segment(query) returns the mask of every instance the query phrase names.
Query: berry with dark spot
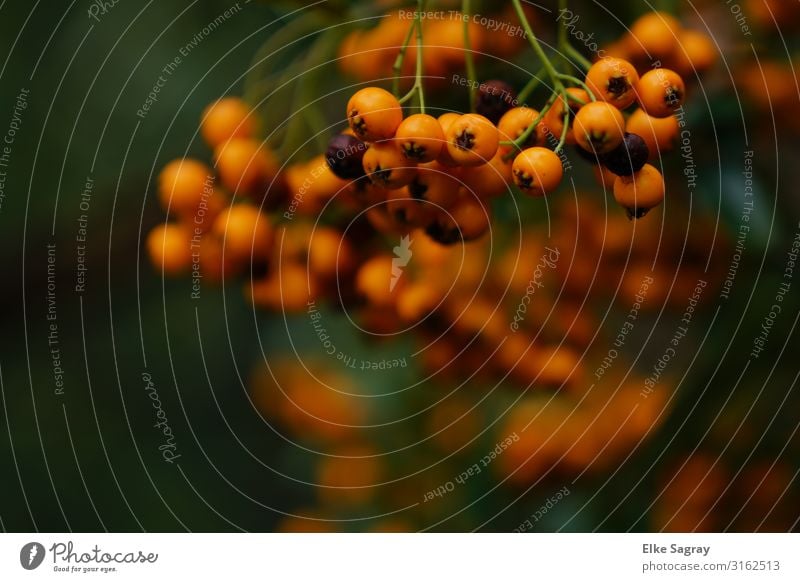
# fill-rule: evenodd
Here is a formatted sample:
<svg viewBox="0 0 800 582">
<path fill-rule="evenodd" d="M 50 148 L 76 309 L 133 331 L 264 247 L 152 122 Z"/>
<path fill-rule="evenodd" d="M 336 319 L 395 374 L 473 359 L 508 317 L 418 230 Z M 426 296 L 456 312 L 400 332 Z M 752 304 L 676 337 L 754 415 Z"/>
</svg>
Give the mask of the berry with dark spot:
<svg viewBox="0 0 800 582">
<path fill-rule="evenodd" d="M 367 148 L 366 144 L 354 136 L 346 134 L 341 134 L 333 137 L 329 142 L 326 154 L 326 160 L 332 172 L 338 177 L 345 180 L 353 180 L 362 177 L 365 173 L 363 167 L 363 158 Z"/>
</svg>

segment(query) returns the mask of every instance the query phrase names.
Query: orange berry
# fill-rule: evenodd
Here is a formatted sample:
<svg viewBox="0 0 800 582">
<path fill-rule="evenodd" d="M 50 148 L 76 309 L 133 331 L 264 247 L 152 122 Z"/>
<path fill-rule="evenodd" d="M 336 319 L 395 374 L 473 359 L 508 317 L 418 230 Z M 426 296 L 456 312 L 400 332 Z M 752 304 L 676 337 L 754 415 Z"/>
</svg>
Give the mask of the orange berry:
<svg viewBox="0 0 800 582">
<path fill-rule="evenodd" d="M 277 175 L 279 167 L 278 163 L 273 154 L 265 145 L 256 140 L 241 138 L 235 138 L 219 145 L 215 151 L 215 159 L 222 183 L 229 190 L 234 193 L 252 195 L 263 195 L 267 190 Z"/>
<path fill-rule="evenodd" d="M 577 144 L 587 151 L 601 154 L 610 152 L 619 146 L 623 141 L 625 126 L 625 120 L 619 109 L 609 103 L 597 101 L 586 105 L 579 110 L 574 120 L 573 129 Z"/>
<path fill-rule="evenodd" d="M 595 62 L 586 74 L 586 84 L 598 99 L 608 102 L 620 109 L 625 109 L 636 101 L 635 87 L 639 80 L 639 76 L 634 65 L 624 59 L 612 57 L 607 57 Z"/>
<path fill-rule="evenodd" d="M 531 124 L 540 116 L 537 110 L 527 107 L 515 107 L 504 114 L 498 124 L 498 129 L 501 141 L 514 141 L 524 134 Z M 526 142 L 520 146 L 523 148 L 530 147 L 537 145 L 542 146 L 546 144 L 547 134 L 545 127 L 542 123 L 539 123 Z"/>
<path fill-rule="evenodd" d="M 357 291 L 369 301 L 373 306 L 393 306 L 396 302 L 400 291 L 406 283 L 406 279 L 403 275 L 403 271 L 394 265 L 394 258 L 389 255 L 378 255 L 368 260 L 362 264 L 356 275 L 355 286 Z"/>
<path fill-rule="evenodd" d="M 486 117 L 476 114 L 466 114 L 461 116 L 450 125 L 446 132 L 448 154 L 461 166 L 474 166 L 486 163 L 494 156 L 499 147 L 499 134 L 497 129 Z"/>
<path fill-rule="evenodd" d="M 415 114 L 403 120 L 396 132 L 395 138 L 402 153 L 410 160 L 420 163 L 431 162 L 438 157 L 444 144 L 444 133 L 438 120 L 430 115 L 420 114 Z"/>
<path fill-rule="evenodd" d="M 351 128 L 359 139 L 372 142 L 390 139 L 394 136 L 403 119 L 403 115 L 401 106 L 397 99 L 386 90 L 376 87 L 369 87 L 360 90 L 351 97 L 347 105 L 347 116 Z"/>
<path fill-rule="evenodd" d="M 171 213 L 184 219 L 193 220 L 203 199 L 211 197 L 214 190 L 214 175 L 212 170 L 201 162 L 187 158 L 172 161 L 163 168 L 158 177 L 158 189 L 159 199 L 163 208 Z"/>
<path fill-rule="evenodd" d="M 433 222 L 426 231 L 429 236 L 441 244 L 449 245 L 459 242 L 469 242 L 479 239 L 491 229 L 491 209 L 474 196 L 463 192 L 456 204 L 447 211 L 439 212 Z"/>
<path fill-rule="evenodd" d="M 208 145 L 213 149 L 232 138 L 250 138 L 254 136 L 257 123 L 255 115 L 251 113 L 249 106 L 240 98 L 232 97 L 227 97 L 210 104 L 204 111 L 201 118 L 201 134 Z"/>
<path fill-rule="evenodd" d="M 188 271 L 191 263 L 191 235 L 188 229 L 173 223 L 164 223 L 153 228 L 147 236 L 146 245 L 151 262 L 156 269 L 163 270 L 164 274 L 174 276 Z"/>
<path fill-rule="evenodd" d="M 274 271 L 270 272 L 268 276 L 245 285 L 244 292 L 246 297 L 252 301 L 254 305 L 264 308 L 289 313 L 299 313 L 307 310 L 309 300 L 316 296 L 315 280 L 302 265 L 292 261 L 282 262 L 279 268 Z"/>
<path fill-rule="evenodd" d="M 543 130 L 548 139 L 557 143 L 563 134 L 564 124 L 567 121 L 568 111 L 573 119 L 582 106 L 590 102 L 590 98 L 588 94 L 585 90 L 571 87 L 566 90 L 566 100 L 563 96 L 559 96 L 544 116 L 542 122 Z M 574 131 L 570 126 L 567 131 L 566 143 L 571 144 L 575 144 Z"/>
<path fill-rule="evenodd" d="M 363 167 L 370 181 L 377 186 L 389 189 L 397 189 L 409 184 L 414 178 L 416 174 L 416 163 L 407 159 L 401 152 L 396 142 L 392 141 L 374 143 L 370 145 L 363 158 Z"/>
<path fill-rule="evenodd" d="M 410 323 L 417 322 L 423 319 L 437 308 L 444 299 L 444 292 L 436 286 L 423 282 L 415 282 L 404 287 L 400 292 L 397 303 L 397 313 L 403 320 Z"/>
<path fill-rule="evenodd" d="M 483 199 L 502 195 L 509 191 L 509 185 L 512 181 L 512 163 L 503 159 L 504 153 L 500 151 L 486 164 L 474 167 L 464 168 L 462 175 L 466 190 Z"/>
<path fill-rule="evenodd" d="M 640 171 L 631 176 L 619 176 L 614 183 L 614 194 L 616 202 L 625 208 L 630 218 L 643 218 L 649 211 L 662 203 L 665 195 L 665 184 L 662 174 L 653 166 L 647 163 Z"/>
<path fill-rule="evenodd" d="M 639 53 L 643 52 L 652 59 L 668 59 L 672 54 L 676 47 L 681 29 L 681 23 L 673 16 L 664 12 L 650 12 L 637 19 L 630 27 L 630 34 L 632 38 L 632 44 Z"/>
<path fill-rule="evenodd" d="M 448 112 L 437 117 L 446 140 L 447 131 L 454 121 L 460 117 L 460 114 L 452 112 Z M 458 166 L 458 164 L 450 155 L 445 143 L 441 149 L 438 161 L 445 166 L 452 167 Z"/>
<path fill-rule="evenodd" d="M 656 159 L 663 153 L 672 150 L 679 133 L 679 123 L 675 115 L 662 118 L 651 117 L 643 109 L 636 109 L 626 122 L 626 131 L 636 134 L 643 138 L 648 147 L 651 159 Z"/>
<path fill-rule="evenodd" d="M 636 89 L 640 105 L 649 115 L 659 118 L 667 117 L 673 114 L 683 103 L 685 96 L 685 85 L 683 79 L 672 70 L 660 68 L 649 71 L 642 76 L 637 85 Z"/>
<path fill-rule="evenodd" d="M 411 194 L 408 187 L 400 189 L 392 190 L 388 192 L 386 205 L 387 211 L 394 219 L 398 223 L 412 228 L 419 227 L 425 228 L 432 221 L 435 210 L 435 207 L 419 200 Z"/>
<path fill-rule="evenodd" d="M 264 260 L 269 256 L 273 244 L 274 232 L 267 216 L 263 215 L 255 206 L 243 203 L 233 205 L 219 215 L 214 223 L 212 231 L 222 242 L 225 261 L 241 267 L 255 260 Z"/>
<path fill-rule="evenodd" d="M 417 173 L 408 187 L 409 192 L 415 199 L 429 203 L 432 209 L 439 210 L 449 208 L 457 201 L 460 183 L 456 176 L 438 162 L 419 165 Z"/>
<path fill-rule="evenodd" d="M 560 184 L 563 177 L 563 166 L 560 157 L 549 149 L 541 147 L 533 147 L 522 151 L 514 160 L 512 167 L 512 173 L 515 184 L 525 193 L 535 196 L 542 196 L 555 190 Z"/>
<path fill-rule="evenodd" d="M 690 74 L 704 72 L 712 68 L 718 57 L 718 50 L 712 38 L 708 35 L 702 32 L 693 30 L 685 30 L 680 33 L 679 42 L 677 50 L 677 58 L 681 65 L 679 69 L 681 74 L 690 75 Z"/>
<path fill-rule="evenodd" d="M 320 278 L 331 280 L 342 276 L 350 272 L 355 264 L 355 254 L 350 241 L 334 228 L 321 227 L 313 230 L 308 241 L 308 261 L 309 269 Z"/>
</svg>

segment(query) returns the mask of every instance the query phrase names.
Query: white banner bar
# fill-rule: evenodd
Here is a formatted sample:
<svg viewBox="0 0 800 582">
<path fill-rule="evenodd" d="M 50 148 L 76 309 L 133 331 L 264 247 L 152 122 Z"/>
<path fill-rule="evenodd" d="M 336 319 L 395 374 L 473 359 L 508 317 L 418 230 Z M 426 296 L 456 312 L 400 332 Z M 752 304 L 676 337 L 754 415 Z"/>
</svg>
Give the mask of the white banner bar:
<svg viewBox="0 0 800 582">
<path fill-rule="evenodd" d="M 796 534 L 354 534 L 7 534 L 0 536 L 0 581 L 56 579 L 134 581 L 167 579 L 200 581 L 299 580 L 334 582 L 446 581 L 589 580 L 749 580 L 800 581 L 800 537 Z"/>
</svg>

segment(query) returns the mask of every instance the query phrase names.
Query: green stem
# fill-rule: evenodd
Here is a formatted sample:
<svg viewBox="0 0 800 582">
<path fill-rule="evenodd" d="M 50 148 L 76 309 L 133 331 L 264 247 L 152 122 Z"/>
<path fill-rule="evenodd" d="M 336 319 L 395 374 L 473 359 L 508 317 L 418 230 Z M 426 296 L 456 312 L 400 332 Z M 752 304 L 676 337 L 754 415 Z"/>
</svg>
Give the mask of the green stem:
<svg viewBox="0 0 800 582">
<path fill-rule="evenodd" d="M 541 68 L 528 82 L 518 94 L 517 97 L 517 101 L 520 103 L 524 103 L 527 99 L 540 84 L 541 84 L 542 78 L 545 72 L 544 68 Z"/>
<path fill-rule="evenodd" d="M 571 75 L 561 74 L 559 76 L 561 79 L 569 81 L 579 86 L 586 91 L 592 101 L 597 101 L 596 97 L 593 92 L 586 83 L 578 78 Z M 581 100 L 575 98 L 571 96 L 569 96 L 572 100 L 580 103 L 585 106 L 585 103 L 581 103 Z"/>
<path fill-rule="evenodd" d="M 566 53 L 574 59 L 587 71 L 591 68 L 592 64 L 588 59 L 570 44 L 568 43 L 565 48 Z"/>
<path fill-rule="evenodd" d="M 556 99 L 560 96 L 560 93 L 554 92 L 550 97 L 545 105 L 534 120 L 519 137 L 512 141 L 502 141 L 500 145 L 508 146 L 512 146 L 514 149 L 503 157 L 506 162 L 515 156 L 517 151 L 521 150 L 521 147 L 530 137 L 544 117 L 554 104 Z"/>
<path fill-rule="evenodd" d="M 422 14 L 424 11 L 424 0 L 418 0 L 418 9 L 416 14 L 417 28 L 416 38 L 417 42 L 417 49 L 416 76 L 415 83 L 418 87 L 419 102 L 420 113 L 425 114 L 425 104 L 424 91 L 422 79 L 423 71 L 423 33 Z"/>
<path fill-rule="evenodd" d="M 424 0 L 418 0 L 417 10 L 414 24 L 412 28 L 416 28 L 416 40 L 417 52 L 415 82 L 411 89 L 398 101 L 401 105 L 407 102 L 416 95 L 419 100 L 419 108 L 421 113 L 425 114 L 425 102 L 423 82 L 422 80 L 423 74 L 423 45 L 422 14 L 424 11 Z"/>
<path fill-rule="evenodd" d="M 465 52 L 465 59 L 466 71 L 469 82 L 469 92 L 470 110 L 474 113 L 476 105 L 476 99 L 477 77 L 475 68 L 474 55 L 473 56 L 470 35 L 471 0 L 462 0 L 463 31 Z"/>
<path fill-rule="evenodd" d="M 414 33 L 416 25 L 416 21 L 411 24 L 393 66 L 394 79 L 393 82 L 393 94 L 397 97 L 399 97 L 400 82 L 400 76 L 409 44 Z"/>
<path fill-rule="evenodd" d="M 532 47 L 552 81 L 556 92 L 564 92 L 563 84 L 558 77 L 558 73 L 539 42 L 528 21 L 521 4 L 520 0 L 512 0 L 514 8 Z"/>
<path fill-rule="evenodd" d="M 570 117 L 571 111 L 568 105 L 565 109 L 565 114 L 563 120 L 563 127 L 559 142 L 555 149 L 554 148 L 554 153 L 558 154 L 563 148 L 565 144 L 569 128 Z"/>
</svg>

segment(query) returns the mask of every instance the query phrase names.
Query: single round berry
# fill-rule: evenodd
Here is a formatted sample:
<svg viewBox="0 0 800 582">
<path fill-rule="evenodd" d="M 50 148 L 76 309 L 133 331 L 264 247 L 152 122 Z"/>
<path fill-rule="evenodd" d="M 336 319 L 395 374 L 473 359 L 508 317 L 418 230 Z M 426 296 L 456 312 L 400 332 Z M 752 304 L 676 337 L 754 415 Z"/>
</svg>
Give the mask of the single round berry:
<svg viewBox="0 0 800 582">
<path fill-rule="evenodd" d="M 527 131 L 531 124 L 535 122 L 539 117 L 539 111 L 528 107 L 515 107 L 504 114 L 498 124 L 498 130 L 500 134 L 500 139 L 504 141 L 515 141 Z M 547 140 L 547 133 L 544 125 L 541 121 L 531 133 L 526 142 L 520 146 L 524 148 L 537 145 L 544 146 Z"/>
<path fill-rule="evenodd" d="M 357 137 L 365 141 L 372 142 L 384 140 L 394 137 L 396 131 L 402 121 L 402 108 L 399 102 L 389 91 L 376 87 L 367 87 L 359 91 L 352 96 L 347 105 L 347 117 L 351 128 Z"/>
<path fill-rule="evenodd" d="M 392 140 L 387 142 L 373 143 L 366 152 L 363 159 L 363 167 L 371 182 L 376 185 L 391 190 L 401 188 L 411 183 L 417 172 L 415 163 L 408 160 L 403 156 L 396 144 Z"/>
<path fill-rule="evenodd" d="M 524 192 L 533 196 L 542 196 L 555 190 L 559 185 L 563 177 L 563 165 L 558 155 L 549 149 L 541 147 L 534 147 L 525 150 L 516 157 L 512 165 L 512 174 L 515 184 Z"/>
<path fill-rule="evenodd" d="M 151 262 L 156 270 L 162 270 L 167 275 L 179 275 L 189 270 L 191 262 L 191 230 L 175 223 L 164 223 L 153 228 L 147 236 L 146 246 Z"/>
<path fill-rule="evenodd" d="M 251 111 L 250 107 L 241 99 L 233 97 L 226 97 L 211 104 L 205 109 L 202 115 L 201 128 L 202 135 L 207 144 L 213 148 L 233 138 L 252 138 L 256 132 L 257 121 L 255 113 Z"/>
<path fill-rule="evenodd" d="M 640 171 L 630 176 L 618 176 L 614 184 L 614 196 L 618 204 L 627 210 L 629 218 L 639 219 L 646 215 L 650 210 L 663 202 L 665 194 L 665 183 L 662 175 L 655 167 L 649 164 L 645 164 Z"/>
<path fill-rule="evenodd" d="M 329 142 L 326 154 L 326 160 L 333 174 L 342 179 L 347 180 L 355 180 L 365 175 L 362 162 L 367 148 L 366 144 L 354 136 L 346 134 L 340 134 L 333 137 Z"/>
<path fill-rule="evenodd" d="M 454 161 L 463 166 L 474 166 L 483 164 L 488 162 L 493 158 L 499 147 L 499 133 L 495 125 L 482 115 L 474 114 L 466 114 L 461 116 L 450 125 L 446 131 L 447 147 L 448 152 Z"/>
<path fill-rule="evenodd" d="M 625 132 L 622 144 L 610 152 L 601 156 L 601 163 L 613 173 L 619 176 L 629 176 L 641 170 L 643 166 L 647 163 L 650 154 L 649 149 L 644 139 L 637 134 Z"/>
<path fill-rule="evenodd" d="M 649 71 L 642 76 L 637 85 L 636 89 L 640 105 L 650 116 L 661 118 L 670 116 L 681 107 L 685 98 L 685 85 L 683 79 L 672 70 L 660 68 Z"/>
<path fill-rule="evenodd" d="M 511 109 L 516 105 L 516 93 L 513 87 L 504 81 L 498 80 L 490 80 L 480 85 L 476 99 L 476 112 L 490 120 L 492 123 L 497 124 L 505 113 Z"/>
<path fill-rule="evenodd" d="M 158 191 L 160 201 L 164 209 L 168 209 L 170 213 L 185 219 L 193 220 L 203 200 L 209 198 L 214 190 L 215 179 L 213 171 L 204 163 L 188 158 L 181 158 L 168 163 L 162 170 L 158 178 Z"/>
<path fill-rule="evenodd" d="M 422 163 L 433 162 L 439 155 L 444 145 L 444 132 L 438 120 L 430 115 L 422 114 L 417 114 L 407 117 L 398 127 L 395 138 L 401 151 L 406 158 L 415 162 Z"/>
<path fill-rule="evenodd" d="M 623 59 L 612 57 L 606 57 L 596 62 L 588 71 L 586 77 L 586 83 L 597 98 L 609 103 L 621 109 L 625 109 L 634 103 L 636 99 L 635 87 L 639 80 L 639 76 L 634 65 Z"/>
<path fill-rule="evenodd" d="M 631 133 L 635 133 L 643 138 L 648 146 L 651 156 L 656 157 L 673 149 L 680 130 L 679 123 L 675 116 L 660 118 L 650 116 L 643 109 L 636 109 L 628 119 L 626 125 L 626 130 Z"/>
<path fill-rule="evenodd" d="M 587 150 L 602 154 L 612 151 L 622 143 L 625 124 L 624 117 L 618 108 L 606 102 L 597 101 L 587 104 L 579 110 L 575 118 L 573 126 L 574 135 L 578 145 Z"/>
</svg>

